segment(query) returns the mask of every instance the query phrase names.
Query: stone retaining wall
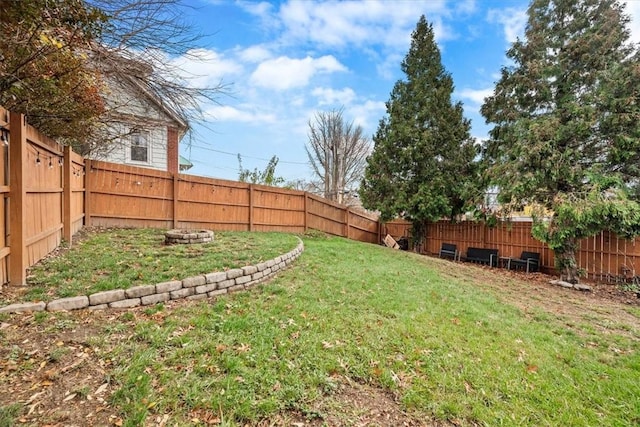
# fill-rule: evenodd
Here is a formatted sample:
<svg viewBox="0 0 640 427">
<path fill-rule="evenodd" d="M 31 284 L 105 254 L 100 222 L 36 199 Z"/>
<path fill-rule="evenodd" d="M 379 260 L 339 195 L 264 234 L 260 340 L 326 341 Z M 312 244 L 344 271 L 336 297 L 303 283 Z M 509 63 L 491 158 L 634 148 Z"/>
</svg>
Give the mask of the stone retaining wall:
<svg viewBox="0 0 640 427">
<path fill-rule="evenodd" d="M 30 311 L 52 311 L 86 309 L 94 310 L 112 308 L 129 308 L 144 305 L 150 305 L 166 301 L 178 299 L 198 300 L 247 289 L 270 278 L 293 262 L 305 250 L 301 239 L 295 249 L 274 259 L 254 265 L 233 269 L 223 272 L 217 272 L 151 285 L 146 285 L 100 292 L 86 296 L 81 296 L 58 299 L 50 302 L 18 303 L 0 308 L 0 313 L 14 313 Z"/>
</svg>

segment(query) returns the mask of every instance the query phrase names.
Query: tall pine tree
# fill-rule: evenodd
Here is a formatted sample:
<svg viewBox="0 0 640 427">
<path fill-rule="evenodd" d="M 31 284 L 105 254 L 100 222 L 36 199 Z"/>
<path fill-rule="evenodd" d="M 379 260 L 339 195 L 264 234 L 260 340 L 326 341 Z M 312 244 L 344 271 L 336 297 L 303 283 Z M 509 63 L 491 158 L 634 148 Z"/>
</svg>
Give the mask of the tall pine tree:
<svg viewBox="0 0 640 427">
<path fill-rule="evenodd" d="M 463 108 L 460 102 L 452 103 L 451 96 L 454 89 L 452 77 L 443 67 L 439 50 L 434 39 L 433 28 L 422 15 L 413 33 L 410 49 L 400 66 L 407 79 L 397 81 L 386 104 L 388 114 L 380 122 L 374 138 L 374 149 L 368 161 L 360 191 L 361 200 L 366 208 L 380 211 L 384 221 L 401 215 L 413 222 L 414 238 L 421 238 L 421 231 L 426 222 L 438 220 L 444 217 L 454 217 L 464 210 L 477 182 L 474 141 L 470 136 L 470 121 L 463 117 Z"/>
<path fill-rule="evenodd" d="M 516 41 L 506 54 L 514 64 L 504 68 L 493 95 L 486 99 L 481 111 L 488 123 L 494 124 L 485 152 L 489 179 L 500 188 L 499 200 L 504 203 L 536 204 L 553 213 L 551 219 L 534 218 L 534 236 L 548 243 L 555 252 L 557 264 L 571 282 L 577 282 L 579 268 L 575 256 L 579 239 L 594 235 L 604 229 L 609 229 L 627 238 L 640 233 L 640 206 L 629 197 L 630 190 L 638 184 L 640 176 L 640 66 L 636 49 L 629 41 L 628 20 L 621 5 L 614 0 L 534 0 L 528 10 L 528 20 L 524 41 Z"/>
</svg>

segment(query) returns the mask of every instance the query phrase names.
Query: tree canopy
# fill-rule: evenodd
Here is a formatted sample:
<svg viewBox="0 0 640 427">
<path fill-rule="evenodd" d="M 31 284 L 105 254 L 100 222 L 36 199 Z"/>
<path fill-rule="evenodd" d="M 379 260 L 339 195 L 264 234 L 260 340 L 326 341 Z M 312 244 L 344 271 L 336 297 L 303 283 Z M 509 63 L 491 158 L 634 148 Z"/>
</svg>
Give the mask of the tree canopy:
<svg viewBox="0 0 640 427">
<path fill-rule="evenodd" d="M 277 156 L 274 155 L 267 164 L 264 170 L 260 171 L 256 168 L 252 171 L 248 169 L 244 169 L 242 165 L 242 159 L 240 154 L 238 154 L 239 170 L 240 170 L 239 174 L 238 181 L 272 186 L 282 186 L 285 182 L 284 178 L 276 175 L 275 170 L 279 160 Z"/>
<path fill-rule="evenodd" d="M 524 40 L 517 40 L 507 52 L 507 56 L 514 64 L 503 68 L 493 94 L 486 99 L 481 111 L 488 123 L 494 123 L 485 152 L 488 179 L 499 187 L 499 202 L 512 205 L 535 204 L 554 213 L 550 221 L 540 217 L 535 218 L 534 235 L 549 244 L 556 254 L 556 259 L 570 281 L 577 281 L 578 266 L 575 259 L 578 239 L 593 235 L 604 229 L 609 229 L 627 238 L 640 233 L 640 207 L 631 195 L 633 188 L 638 186 L 640 175 L 640 66 L 637 48 L 629 42 L 628 19 L 621 4 L 613 0 L 535 0 L 530 4 Z"/>
<path fill-rule="evenodd" d="M 412 35 L 411 47 L 400 66 L 406 78 L 396 83 L 386 104 L 387 114 L 380 122 L 374 138 L 374 149 L 367 161 L 365 176 L 360 189 L 360 195 L 365 208 L 380 211 L 382 219 L 387 220 L 401 215 L 412 221 L 416 230 L 426 222 L 448 217 L 452 218 L 463 212 L 476 193 L 478 181 L 477 164 L 473 161 L 477 153 L 470 135 L 470 121 L 464 118 L 462 104 L 451 99 L 454 88 L 452 77 L 443 67 L 439 50 L 435 42 L 433 28 L 422 15 Z"/>
<path fill-rule="evenodd" d="M 210 87 L 194 87 L 172 59 L 179 57 L 197 59 L 196 43 L 199 37 L 183 19 L 183 3 L 178 0 L 31 0 L 29 1 L 0 1 L 0 104 L 13 111 L 24 113 L 30 123 L 48 135 L 74 147 L 84 154 L 113 142 L 113 133 L 118 127 L 121 106 L 105 102 L 104 95 L 111 81 L 130 82 L 175 112 L 187 122 L 202 119 L 200 103 L 205 100 L 213 101 L 225 89 L 221 83 Z"/>
<path fill-rule="evenodd" d="M 100 37 L 106 16 L 97 9 L 89 7 L 81 0 L 68 0 L 53 3 L 45 0 L 26 1 L 4 1 L 0 3 L 0 104 L 10 110 L 27 114 L 30 122 L 51 137 L 60 138 L 70 138 L 94 126 L 96 118 L 105 112 L 104 103 L 100 96 L 101 78 L 88 64 L 87 52 L 94 40 Z"/>
</svg>

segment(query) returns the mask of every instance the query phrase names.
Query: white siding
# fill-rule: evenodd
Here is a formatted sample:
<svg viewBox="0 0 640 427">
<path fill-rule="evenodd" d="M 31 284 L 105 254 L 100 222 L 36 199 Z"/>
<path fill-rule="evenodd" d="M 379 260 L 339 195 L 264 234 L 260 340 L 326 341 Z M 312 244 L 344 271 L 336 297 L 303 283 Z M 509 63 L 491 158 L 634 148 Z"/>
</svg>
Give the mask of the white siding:
<svg viewBox="0 0 640 427">
<path fill-rule="evenodd" d="M 174 121 L 163 111 L 153 103 L 139 90 L 132 86 L 111 80 L 108 84 L 109 90 L 105 92 L 104 96 L 107 108 L 116 113 L 117 119 L 120 123 L 115 123 L 112 127 L 113 136 L 123 135 L 115 140 L 113 145 L 108 152 L 92 155 L 95 159 L 124 164 L 147 167 L 163 170 L 167 170 L 168 165 L 167 144 L 167 134 L 169 126 L 175 126 Z M 149 146 L 148 162 L 135 161 L 131 159 L 131 141 L 128 135 L 134 130 L 139 130 L 147 133 Z"/>
</svg>

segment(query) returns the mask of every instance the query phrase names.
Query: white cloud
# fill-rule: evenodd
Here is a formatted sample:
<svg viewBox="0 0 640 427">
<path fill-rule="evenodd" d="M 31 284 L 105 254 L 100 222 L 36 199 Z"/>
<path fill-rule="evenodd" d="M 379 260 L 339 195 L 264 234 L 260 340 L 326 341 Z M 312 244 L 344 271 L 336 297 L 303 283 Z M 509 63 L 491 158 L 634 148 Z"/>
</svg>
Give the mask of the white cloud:
<svg viewBox="0 0 640 427">
<path fill-rule="evenodd" d="M 243 71 L 242 65 L 231 59 L 227 59 L 222 55 L 212 50 L 206 49 L 192 49 L 185 55 L 171 60 L 172 64 L 181 71 L 181 76 L 187 80 L 193 87 L 204 87 L 218 84 L 222 80 L 233 80 L 234 76 Z"/>
<path fill-rule="evenodd" d="M 640 1 L 634 0 L 624 0 L 623 2 L 626 6 L 626 12 L 631 18 L 631 22 L 629 23 L 629 27 L 631 34 L 631 40 L 635 43 L 640 43 Z"/>
<path fill-rule="evenodd" d="M 461 13 L 470 14 L 474 13 L 476 10 L 476 1 L 474 0 L 459 0 L 455 2 L 456 11 Z"/>
<path fill-rule="evenodd" d="M 216 121 L 232 121 L 237 122 L 260 123 L 271 123 L 276 121 L 276 115 L 269 113 L 262 113 L 249 111 L 245 111 L 229 106 L 213 106 L 206 111 L 205 115 Z"/>
<path fill-rule="evenodd" d="M 474 89 L 466 88 L 456 92 L 456 95 L 461 98 L 471 101 L 472 105 L 479 106 L 483 104 L 485 98 L 492 95 L 494 90 L 492 86 L 491 88 L 479 89 Z"/>
<path fill-rule="evenodd" d="M 348 110 L 344 112 L 353 118 L 354 124 L 362 126 L 366 134 L 368 132 L 373 133 L 380 119 L 382 118 L 386 111 L 386 107 L 385 102 L 368 100 L 362 104 L 350 106 Z"/>
<path fill-rule="evenodd" d="M 345 88 L 341 90 L 337 90 L 330 88 L 325 88 L 317 87 L 311 92 L 313 96 L 318 98 L 319 105 L 348 105 L 356 98 L 356 94 L 353 89 L 349 88 Z"/>
<path fill-rule="evenodd" d="M 273 4 L 269 2 L 265 1 L 260 2 L 246 1 L 238 1 L 237 3 L 242 9 L 251 14 L 256 16 L 263 17 L 267 17 L 272 9 L 273 8 Z"/>
<path fill-rule="evenodd" d="M 261 63 L 252 74 L 250 78 L 251 83 L 257 86 L 273 89 L 284 90 L 297 87 L 302 87 L 306 86 L 314 75 L 321 73 L 331 73 L 335 72 L 346 71 L 346 67 L 339 62 L 331 55 L 327 55 L 319 58 L 313 58 L 309 56 L 302 59 L 296 59 L 283 56 L 274 59 L 270 59 Z"/>
<path fill-rule="evenodd" d="M 524 35 L 524 31 L 527 21 L 526 9 L 516 8 L 510 7 L 512 8 L 496 9 L 491 9 L 488 11 L 487 20 L 491 23 L 497 23 L 502 24 L 506 41 L 510 44 L 516 41 L 518 37 L 522 37 Z"/>
<path fill-rule="evenodd" d="M 245 49 L 239 49 L 237 54 L 240 59 L 245 62 L 254 63 L 258 63 L 266 60 L 272 57 L 270 50 L 260 45 L 255 45 L 257 46 L 252 46 Z"/>
<path fill-rule="evenodd" d="M 442 15 L 448 15 L 456 10 L 456 5 L 448 9 L 446 0 L 433 0 L 420 2 L 406 1 L 371 1 L 349 2 L 339 2 L 334 1 L 324 2 L 290 1 L 282 5 L 279 12 L 282 23 L 286 29 L 284 38 L 301 42 L 307 42 L 336 47 L 378 44 L 395 47 L 407 47 L 411 32 L 421 14 L 425 14 L 429 22 L 433 22 L 436 39 L 441 40 L 451 37 L 450 28 L 438 23 Z M 459 10 L 460 13 L 469 12 L 475 3 L 470 0 L 465 2 Z"/>
</svg>

